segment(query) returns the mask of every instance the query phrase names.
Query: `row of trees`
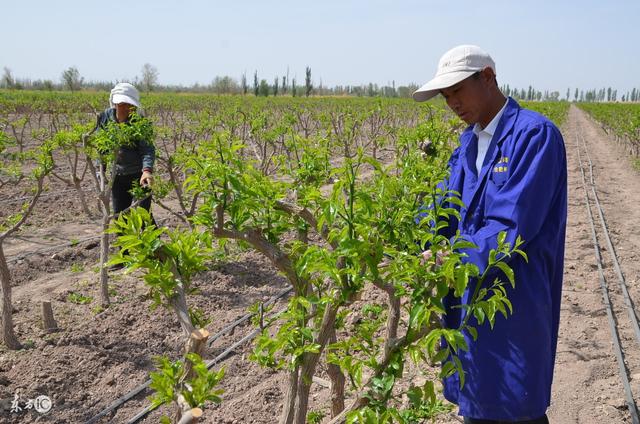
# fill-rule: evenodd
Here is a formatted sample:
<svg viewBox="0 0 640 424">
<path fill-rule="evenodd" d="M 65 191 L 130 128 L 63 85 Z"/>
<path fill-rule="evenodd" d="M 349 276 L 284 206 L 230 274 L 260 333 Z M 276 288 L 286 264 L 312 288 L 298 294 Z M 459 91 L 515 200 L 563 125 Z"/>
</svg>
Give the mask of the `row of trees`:
<svg viewBox="0 0 640 424">
<path fill-rule="evenodd" d="M 242 74 L 240 81 L 230 76 L 216 76 L 210 85 L 201 85 L 197 83 L 190 87 L 180 86 L 160 85 L 158 79 L 159 73 L 157 68 L 149 63 L 142 65 L 140 76 L 135 77 L 131 82 L 145 91 L 204 92 L 213 92 L 217 94 L 236 94 L 262 96 L 290 95 L 294 97 L 311 95 L 373 97 L 409 97 L 420 86 L 413 84 L 396 87 L 395 81 L 383 86 L 372 83 L 360 85 L 337 85 L 332 87 L 324 86 L 321 79 L 318 85 L 313 84 L 310 67 L 306 66 L 304 85 L 298 85 L 295 77 L 289 78 L 289 69 L 283 77 L 276 76 L 271 80 L 259 78 L 257 70 L 253 73 L 253 84 L 249 85 L 246 72 Z M 78 68 L 74 66 L 63 71 L 59 83 L 49 80 L 40 80 L 16 79 L 9 68 L 5 67 L 0 84 L 0 88 L 21 89 L 78 91 L 84 88 L 106 91 L 113 87 L 113 82 L 86 82 L 79 72 Z M 562 98 L 559 91 L 541 91 L 531 86 L 527 88 L 513 88 L 508 84 L 501 87 L 504 94 L 525 101 L 549 101 L 618 102 L 618 91 L 611 87 L 586 90 L 567 88 L 566 95 Z M 634 88 L 620 97 L 621 102 L 640 102 L 640 88 Z"/>
<path fill-rule="evenodd" d="M 572 93 L 572 88 L 567 88 L 565 97 L 561 99 L 560 92 L 556 91 L 540 91 L 530 86 L 526 89 L 511 88 L 508 84 L 501 87 L 501 89 L 505 94 L 521 100 L 530 101 L 557 101 L 561 100 L 581 102 L 636 102 L 640 101 L 640 89 L 633 88 L 631 91 L 627 91 L 618 101 L 618 91 L 610 87 L 598 89 L 582 90 L 576 87 Z"/>
<path fill-rule="evenodd" d="M 2 78 L 0 80 L 0 88 L 16 89 L 55 90 L 79 91 L 84 88 L 91 88 L 99 90 L 109 90 L 115 85 L 111 82 L 86 82 L 77 67 L 72 66 L 62 71 L 60 79 L 57 83 L 52 80 L 39 80 L 21 79 L 14 77 L 12 70 L 4 66 Z M 152 91 L 158 87 L 158 79 L 159 73 L 156 67 L 146 62 L 141 69 L 141 76 L 135 77 L 132 83 L 147 92 Z"/>
<path fill-rule="evenodd" d="M 242 75 L 240 82 L 229 76 L 215 77 L 210 90 L 217 94 L 241 94 L 245 95 L 252 94 L 256 96 L 267 96 L 290 95 L 294 97 L 303 95 L 340 96 L 375 97 L 409 97 L 419 86 L 415 84 L 397 87 L 394 80 L 390 85 L 381 86 L 373 83 L 362 85 L 338 85 L 331 87 L 323 85 L 321 78 L 318 84 L 314 85 L 311 79 L 311 69 L 307 67 L 305 74 L 305 81 L 303 86 L 298 86 L 295 77 L 291 79 L 287 76 L 275 77 L 271 83 L 266 79 L 260 79 L 256 71 L 253 78 L 253 85 L 249 86 L 246 75 Z"/>
<path fill-rule="evenodd" d="M 0 87 L 11 89 L 38 89 L 43 90 L 66 89 L 72 91 L 78 91 L 83 87 L 84 79 L 80 74 L 78 69 L 75 67 L 70 67 L 63 71 L 61 75 L 60 82 L 58 84 L 51 80 L 39 80 L 33 81 L 26 79 L 18 79 L 14 77 L 10 68 L 4 66 L 2 78 L 0 81 Z"/>
<path fill-rule="evenodd" d="M 278 76 L 274 77 L 272 86 L 264 78 L 259 81 L 257 70 L 254 72 L 253 81 L 253 94 L 256 96 L 265 96 L 272 95 L 277 96 L 278 94 L 285 95 L 290 91 L 291 96 L 295 97 L 299 95 L 303 94 L 307 97 L 311 95 L 314 89 L 311 77 L 311 68 L 307 66 L 305 69 L 305 83 L 303 87 L 297 87 L 296 78 L 290 80 L 288 70 L 286 76 L 282 76 L 281 81 Z M 232 82 L 230 91 L 219 90 L 219 86 L 216 83 L 219 77 L 214 78 L 213 86 L 214 91 L 220 94 L 229 94 L 240 93 L 245 95 L 249 92 L 249 87 L 247 82 L 246 73 L 243 73 L 241 80 L 240 91 L 233 90 L 235 82 L 233 78 L 227 76 L 223 78 Z"/>
</svg>

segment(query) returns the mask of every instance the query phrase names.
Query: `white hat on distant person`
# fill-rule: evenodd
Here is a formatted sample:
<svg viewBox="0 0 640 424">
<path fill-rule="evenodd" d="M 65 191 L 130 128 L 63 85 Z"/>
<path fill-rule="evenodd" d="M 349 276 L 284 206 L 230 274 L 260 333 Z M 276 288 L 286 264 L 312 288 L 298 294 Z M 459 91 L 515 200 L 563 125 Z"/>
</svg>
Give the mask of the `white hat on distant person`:
<svg viewBox="0 0 640 424">
<path fill-rule="evenodd" d="M 132 84 L 128 83 L 117 83 L 111 91 L 110 96 L 110 103 L 111 107 L 115 107 L 115 105 L 121 103 L 125 103 L 133 105 L 139 108 L 140 106 L 140 96 L 138 91 Z"/>
<path fill-rule="evenodd" d="M 441 89 L 450 87 L 467 78 L 477 72 L 489 67 L 495 72 L 495 64 L 492 58 L 483 50 L 479 47 L 474 45 L 460 45 L 446 52 L 440 59 L 435 77 L 429 81 L 413 93 L 414 100 L 419 101 L 426 101 L 437 95 Z"/>
</svg>

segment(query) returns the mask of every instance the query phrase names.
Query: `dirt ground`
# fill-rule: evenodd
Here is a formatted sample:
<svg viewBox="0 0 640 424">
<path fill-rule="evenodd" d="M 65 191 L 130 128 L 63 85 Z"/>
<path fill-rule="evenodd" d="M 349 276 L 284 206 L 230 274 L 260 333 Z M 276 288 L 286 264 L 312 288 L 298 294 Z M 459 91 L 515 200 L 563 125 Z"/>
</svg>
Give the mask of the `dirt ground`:
<svg viewBox="0 0 640 424">
<path fill-rule="evenodd" d="M 143 284 L 137 276 L 113 271 L 111 284 L 112 306 L 104 311 L 100 309 L 95 266 L 98 255 L 97 242 L 83 239 L 96 233 L 98 226 L 92 220 L 74 215 L 77 207 L 69 197 L 50 198 L 37 212 L 29 227 L 5 247 L 8 258 L 74 239 L 80 240 L 76 245 L 42 255 L 31 255 L 12 263 L 14 313 L 17 335 L 27 348 L 14 353 L 0 347 L 0 423 L 83 423 L 116 399 L 144 382 L 153 367 L 153 356 L 169 352 L 175 357 L 181 346 L 180 330 L 175 319 L 161 308 L 151 312 Z M 640 174 L 633 169 L 623 148 L 617 145 L 581 111 L 573 106 L 563 130 L 567 150 L 569 174 L 569 210 L 565 264 L 565 278 L 559 342 L 552 401 L 549 416 L 552 423 L 631 423 L 626 407 L 599 284 L 576 151 L 576 134 L 582 130 L 594 164 L 599 195 L 632 297 L 640 299 L 639 227 Z M 200 292 L 191 297 L 191 301 L 214 319 L 208 328 L 212 334 L 242 315 L 251 304 L 268 299 L 286 287 L 285 281 L 257 253 L 237 251 L 195 281 Z M 205 423 L 274 423 L 279 415 L 284 374 L 262 369 L 247 359 L 251 349 L 244 345 L 221 364 L 226 370 L 223 404 L 207 408 Z M 624 310 L 615 307 L 635 393 L 640 393 L 640 355 Z M 98 423 L 125 423 L 147 405 L 148 391 L 138 395 L 115 412 L 105 416 Z M 53 409 L 45 416 L 34 411 L 10 412 L 11 402 L 17 393 L 22 401 L 44 394 L 53 400 Z M 40 328 L 40 300 L 51 300 L 60 331 L 45 335 Z M 214 344 L 207 356 L 213 358 L 253 328 L 246 324 Z M 622 305 L 620 292 L 605 251 L 605 272 L 610 285 L 614 304 Z M 312 394 L 312 409 L 327 400 L 328 390 L 314 383 Z M 437 420 L 442 423 L 458 423 L 461 419 L 452 414 Z M 157 422 L 161 412 L 155 411 L 139 422 Z M 78 293 L 92 299 L 85 304 L 71 302 Z M 157 219 L 169 218 L 157 211 Z"/>
<path fill-rule="evenodd" d="M 577 154 L 576 139 L 579 133 L 583 135 L 593 164 L 598 196 L 601 202 L 615 249 L 632 298 L 640 300 L 640 265 L 638 261 L 640 212 L 637 207 L 640 202 L 640 176 L 633 166 L 623 147 L 616 144 L 578 108 L 572 106 L 563 133 L 567 150 L 569 177 L 569 208 L 565 260 L 565 276 L 558 351 L 556 362 L 552 399 L 549 416 L 552 423 L 622 423 L 631 422 L 624 398 L 624 394 L 613 349 L 612 338 L 603 303 Z M 611 296 L 629 369 L 633 378 L 632 388 L 636 396 L 640 391 L 640 351 L 633 336 L 627 314 L 621 307 L 622 297 L 602 233 L 598 230 L 598 239 L 602 249 L 606 279 L 611 289 Z M 598 213 L 593 209 L 595 220 Z"/>
</svg>

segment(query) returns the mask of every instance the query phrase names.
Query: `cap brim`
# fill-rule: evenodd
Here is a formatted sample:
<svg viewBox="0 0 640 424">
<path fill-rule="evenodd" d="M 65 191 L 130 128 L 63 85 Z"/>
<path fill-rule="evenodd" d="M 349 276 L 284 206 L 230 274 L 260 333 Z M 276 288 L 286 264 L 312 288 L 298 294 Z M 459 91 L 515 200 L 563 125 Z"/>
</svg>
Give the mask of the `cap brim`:
<svg viewBox="0 0 640 424">
<path fill-rule="evenodd" d="M 440 91 L 442 89 L 450 87 L 462 81 L 478 71 L 460 71 L 458 72 L 451 72 L 446 74 L 438 75 L 414 92 L 412 96 L 414 100 L 419 102 L 428 100 L 436 96 Z"/>
<path fill-rule="evenodd" d="M 125 103 L 139 107 L 139 102 L 138 102 L 134 99 L 126 95 L 120 94 L 114 94 L 112 100 L 113 104 Z"/>
</svg>

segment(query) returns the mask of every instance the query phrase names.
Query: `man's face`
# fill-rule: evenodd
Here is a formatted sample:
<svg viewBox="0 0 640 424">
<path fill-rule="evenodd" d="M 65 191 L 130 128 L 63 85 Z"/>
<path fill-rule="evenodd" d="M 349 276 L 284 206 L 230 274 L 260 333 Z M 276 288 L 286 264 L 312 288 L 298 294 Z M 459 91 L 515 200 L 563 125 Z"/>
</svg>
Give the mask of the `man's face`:
<svg viewBox="0 0 640 424">
<path fill-rule="evenodd" d="M 490 97 L 490 84 L 493 84 L 493 71 L 489 68 L 486 69 L 473 75 L 450 87 L 440 90 L 448 105 L 456 114 L 459 118 L 469 125 L 480 122 L 482 124 L 487 111 L 487 101 Z"/>
</svg>

